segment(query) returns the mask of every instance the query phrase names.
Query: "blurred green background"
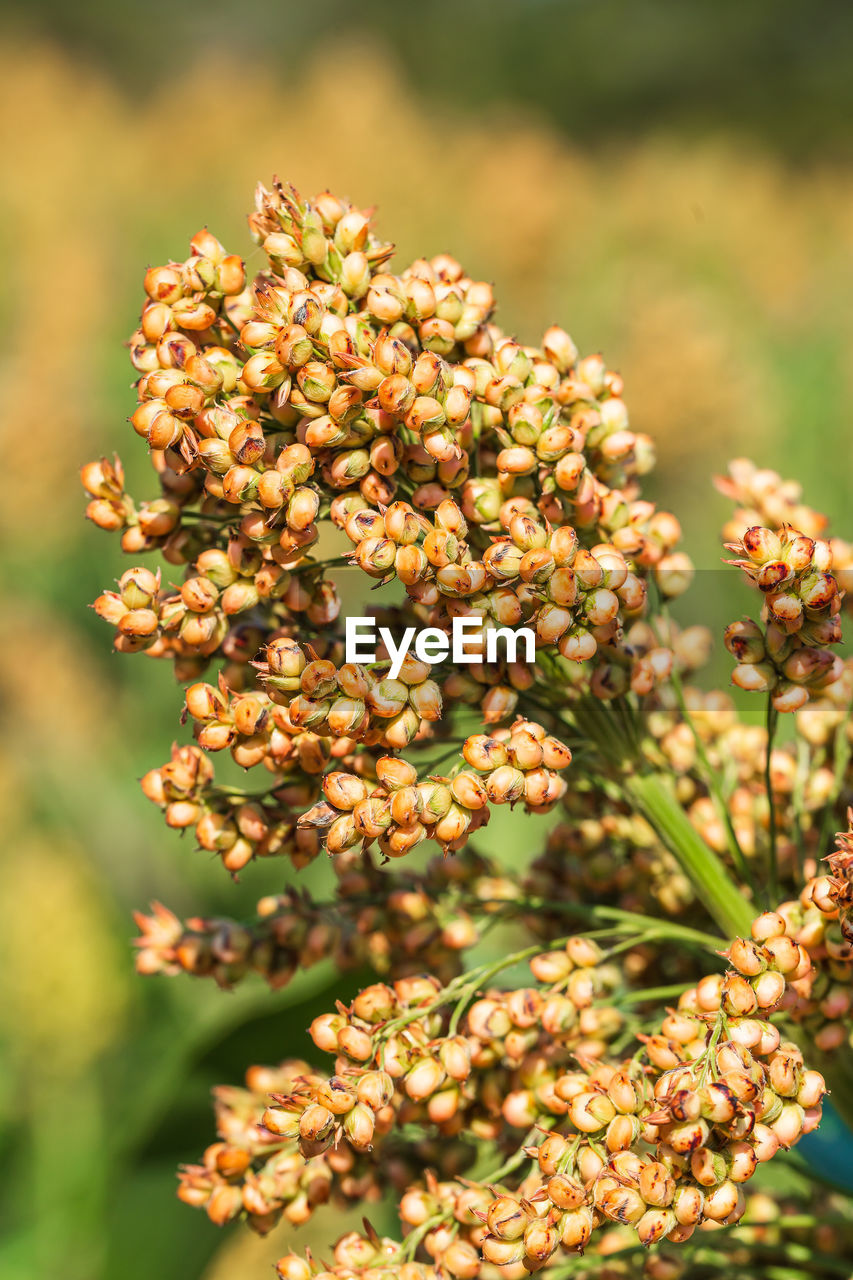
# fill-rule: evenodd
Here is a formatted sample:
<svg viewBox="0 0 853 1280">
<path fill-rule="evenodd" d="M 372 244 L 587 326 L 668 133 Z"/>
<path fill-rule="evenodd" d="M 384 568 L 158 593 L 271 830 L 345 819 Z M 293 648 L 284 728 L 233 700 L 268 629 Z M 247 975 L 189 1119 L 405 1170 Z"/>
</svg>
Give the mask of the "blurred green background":
<svg viewBox="0 0 853 1280">
<path fill-rule="evenodd" d="M 230 996 L 184 981 L 143 982 L 132 975 L 130 910 L 157 896 L 178 912 L 240 912 L 280 883 L 282 868 L 251 868 L 239 887 L 165 828 L 135 781 L 181 737 L 178 696 L 164 667 L 110 655 L 109 634 L 85 606 L 125 568 L 115 544 L 83 521 L 77 466 L 116 448 L 144 493 L 147 463 L 125 421 L 134 401 L 124 343 L 136 320 L 145 265 L 186 255 L 189 235 L 205 222 L 235 252 L 249 249 L 244 223 L 255 181 L 278 173 L 309 193 L 327 187 L 379 208 L 379 228 L 399 245 L 400 261 L 446 249 L 497 287 L 503 325 L 527 339 L 555 320 L 624 373 L 633 424 L 658 438 L 660 462 L 654 494 L 681 514 L 691 554 L 709 571 L 720 561 L 716 531 L 726 505 L 712 493 L 708 475 L 742 452 L 801 480 L 841 533 L 851 534 L 853 283 L 853 6 L 776 0 L 457 0 L 445 3 L 180 3 L 151 0 L 144 6 L 40 2 L 4 7 L 0 116 L 3 461 L 0 508 L 4 589 L 0 634 L 0 815 L 5 841 L 0 908 L 0 1177 L 3 1189 L 0 1275 L 9 1279 L 232 1280 L 285 1251 L 287 1229 L 263 1244 L 240 1228 L 222 1234 L 172 1197 L 175 1163 L 196 1157 L 212 1135 L 207 1087 L 240 1079 L 246 1063 L 308 1053 L 307 1021 L 343 989 L 330 970 L 316 969 L 274 998 L 252 984 Z M 342 1221 L 327 1214 L 312 1236 L 329 1239 Z M 699 590 L 699 612 L 717 597 L 714 585 Z"/>
</svg>

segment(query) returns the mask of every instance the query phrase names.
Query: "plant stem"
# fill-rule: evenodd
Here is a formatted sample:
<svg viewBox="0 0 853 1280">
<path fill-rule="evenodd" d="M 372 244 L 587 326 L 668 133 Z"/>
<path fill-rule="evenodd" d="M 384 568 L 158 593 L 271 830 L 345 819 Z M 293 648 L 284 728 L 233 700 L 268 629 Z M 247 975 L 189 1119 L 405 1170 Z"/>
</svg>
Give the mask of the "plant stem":
<svg viewBox="0 0 853 1280">
<path fill-rule="evenodd" d="M 669 985 L 629 991 L 614 998 L 619 1004 L 624 1005 L 642 1003 L 649 1001 L 656 1002 L 679 997 L 694 984 L 690 983 L 681 983 Z"/>
<path fill-rule="evenodd" d="M 677 799 L 668 780 L 664 776 L 654 773 L 629 775 L 622 783 L 622 790 L 637 806 L 658 833 L 696 889 L 699 899 L 706 907 L 726 938 L 749 936 L 752 914 L 749 904 L 741 895 L 718 856 L 699 836 Z"/>
<path fill-rule="evenodd" d="M 503 957 L 500 961 L 485 963 L 468 972 L 458 975 L 438 994 L 435 999 L 424 1004 L 415 1006 L 385 1024 L 383 1028 L 383 1041 L 387 1040 L 389 1036 L 414 1021 L 422 1018 L 457 999 L 461 1003 L 465 1003 L 481 984 L 505 969 L 532 957 L 540 950 L 539 945 L 533 945 Z M 558 946 L 565 943 L 566 939 L 560 939 L 553 945 Z"/>
<path fill-rule="evenodd" d="M 520 1166 L 525 1160 L 530 1158 L 526 1149 L 535 1142 L 540 1133 L 545 1130 L 550 1130 L 557 1122 L 557 1117 L 549 1119 L 544 1119 L 529 1131 L 518 1150 L 511 1156 L 498 1168 L 484 1175 L 479 1181 L 487 1185 L 497 1183 L 508 1174 Z"/>
<path fill-rule="evenodd" d="M 804 738 L 800 737 L 797 742 L 797 768 L 792 795 L 797 853 L 797 879 L 800 884 L 805 882 L 805 867 L 806 853 L 804 831 L 805 806 L 804 791 L 809 768 L 809 745 Z"/>
<path fill-rule="evenodd" d="M 590 696 L 578 700 L 571 708 L 573 727 L 588 735 L 607 763 L 616 790 L 642 812 L 675 858 L 726 938 L 748 935 L 753 913 L 719 857 L 698 834 L 677 799 L 670 779 L 665 775 L 649 770 L 633 772 L 643 758 L 636 741 L 637 733 L 627 702 L 620 705 L 621 722 L 617 723 L 617 713 Z"/>
<path fill-rule="evenodd" d="M 397 1252 L 397 1259 L 411 1260 L 424 1237 L 432 1230 L 447 1221 L 448 1214 L 440 1212 L 432 1216 L 409 1233 L 405 1237 Z"/>
<path fill-rule="evenodd" d="M 611 921 L 622 929 L 630 928 L 642 933 L 653 932 L 659 937 L 691 943 L 715 954 L 719 954 L 723 938 L 665 919 L 661 919 L 604 905 L 591 905 L 529 898 L 513 900 L 513 905 L 524 910 L 554 911 L 592 921 L 604 923 Z M 502 902 L 499 898 L 493 902 Z M 726 942 L 729 936 L 726 932 Z"/>
<path fill-rule="evenodd" d="M 771 758 L 778 718 L 778 714 L 768 694 L 766 722 L 767 737 L 765 767 L 765 784 L 769 813 L 769 865 L 768 870 L 769 904 L 772 909 L 778 904 L 778 856 L 775 800 L 772 787 Z"/>
<path fill-rule="evenodd" d="M 724 1030 L 729 1025 L 726 1015 L 720 1010 L 715 1020 L 705 1052 L 704 1061 L 697 1086 L 700 1091 L 704 1087 L 710 1070 L 713 1074 L 715 1080 L 718 1075 L 714 1054 L 715 1049 Z"/>
<path fill-rule="evenodd" d="M 310 560 L 287 571 L 292 574 L 314 571 L 321 572 L 331 568 L 346 567 L 353 568 L 352 561 L 347 556 L 340 556 L 322 560 Z"/>
<path fill-rule="evenodd" d="M 515 953 L 498 961 L 475 970 L 470 981 L 466 983 L 456 1003 L 448 1028 L 448 1036 L 454 1036 L 457 1032 L 458 1026 L 463 1012 L 478 989 L 487 982 L 508 967 L 532 957 L 538 949 L 534 946 Z"/>
<path fill-rule="evenodd" d="M 729 851 L 736 870 L 744 882 L 755 892 L 755 886 L 750 868 L 739 842 L 718 774 L 711 763 L 703 741 L 697 729 L 684 696 L 683 688 L 678 672 L 673 668 L 670 681 L 682 717 L 692 734 L 704 781 L 710 793 L 719 817 L 723 823 L 726 833 Z"/>
</svg>

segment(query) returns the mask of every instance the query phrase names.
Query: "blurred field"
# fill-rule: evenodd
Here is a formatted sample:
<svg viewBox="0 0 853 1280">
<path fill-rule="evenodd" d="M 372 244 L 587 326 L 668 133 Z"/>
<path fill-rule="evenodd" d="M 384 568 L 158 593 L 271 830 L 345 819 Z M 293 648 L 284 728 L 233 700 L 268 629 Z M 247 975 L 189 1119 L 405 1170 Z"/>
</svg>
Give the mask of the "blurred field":
<svg viewBox="0 0 853 1280">
<path fill-rule="evenodd" d="M 719 562 L 715 531 L 725 506 L 711 491 L 708 475 L 740 452 L 802 479 L 811 497 L 850 535 L 853 310 L 853 172 L 839 160 L 792 167 L 766 148 L 710 126 L 690 143 L 669 130 L 589 150 L 511 102 L 461 113 L 413 97 L 396 63 L 372 42 L 337 44 L 329 37 L 285 76 L 261 63 L 242 74 L 225 51 L 186 56 L 179 71 L 135 98 L 107 71 L 46 41 L 9 43 L 3 56 L 0 224 L 4 287 L 2 535 L 5 605 L 0 623 L 0 816 L 6 840 L 0 914 L 0 1137 L 7 1204 L 0 1247 L 0 1273 L 9 1280 L 191 1279 L 230 1280 L 283 1250 L 287 1232 L 263 1245 L 231 1232 L 217 1261 L 209 1262 L 221 1239 L 203 1216 L 177 1205 L 172 1196 L 172 1167 L 197 1155 L 211 1134 L 205 1089 L 220 1079 L 238 1080 L 245 1063 L 309 1052 L 303 1027 L 328 1001 L 329 972 L 313 971 L 276 998 L 252 986 L 232 997 L 183 982 L 142 983 L 131 974 L 129 911 L 157 896 L 177 910 L 239 911 L 279 882 L 279 868 L 250 869 L 239 888 L 164 828 L 134 780 L 165 758 L 178 724 L 179 701 L 166 670 L 110 655 L 108 633 L 85 607 L 123 568 L 114 543 L 84 524 L 76 468 L 88 458 L 117 449 L 144 492 L 147 463 L 125 421 L 132 404 L 131 371 L 121 344 L 134 325 L 145 265 L 185 254 L 188 237 L 206 221 L 233 252 L 250 251 L 243 221 L 256 180 L 278 173 L 310 192 L 327 186 L 378 208 L 380 228 L 399 245 L 400 260 L 449 249 L 476 275 L 495 281 L 504 325 L 531 340 L 551 321 L 566 325 L 584 351 L 601 349 L 624 375 L 633 424 L 657 437 L 660 461 L 654 492 L 681 515 L 696 563 L 709 568 Z M 340 1216 L 317 1230 L 336 1234 Z"/>
</svg>

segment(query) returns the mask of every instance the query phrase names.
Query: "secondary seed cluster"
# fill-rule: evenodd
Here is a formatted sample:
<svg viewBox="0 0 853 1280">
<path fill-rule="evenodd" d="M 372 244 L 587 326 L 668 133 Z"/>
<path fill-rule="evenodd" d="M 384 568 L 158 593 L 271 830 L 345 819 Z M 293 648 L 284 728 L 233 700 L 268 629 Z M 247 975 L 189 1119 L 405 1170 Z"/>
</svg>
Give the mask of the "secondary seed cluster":
<svg viewBox="0 0 853 1280">
<path fill-rule="evenodd" d="M 839 615 L 841 603 L 838 585 L 832 574 L 832 549 L 825 540 L 814 540 L 786 525 L 777 533 L 757 525 L 747 530 L 739 543 L 727 544 L 740 558 L 729 562 L 740 567 L 763 594 L 762 627 L 750 620 L 733 623 L 726 629 L 726 646 L 738 661 L 732 681 L 747 691 L 771 692 L 774 707 L 780 711 L 795 711 L 808 701 L 810 688 L 820 689 L 840 678 L 842 661 L 827 650 L 842 639 Z"/>
<path fill-rule="evenodd" d="M 512 905 L 518 884 L 469 848 L 452 860 L 437 856 L 421 875 L 409 871 L 381 872 L 366 859 L 336 857 L 337 887 L 333 902 L 318 902 L 306 891 L 271 895 L 258 901 L 255 920 L 245 923 L 226 918 L 192 918 L 183 922 L 172 912 L 156 902 L 149 913 L 136 913 L 139 929 L 137 969 L 144 974 L 184 972 L 197 977 L 209 977 L 228 988 L 254 970 L 274 988 L 284 987 L 299 969 L 306 969 L 330 957 L 341 970 L 369 967 L 378 972 L 408 976 L 427 967 L 445 982 L 460 973 L 462 953 L 475 945 L 486 922 Z"/>
<path fill-rule="evenodd" d="M 311 830 L 297 828 L 293 808 L 309 803 L 319 790 L 318 778 L 328 759 L 323 740 L 311 734 L 290 735 L 278 730 L 271 716 L 266 742 L 250 741 L 246 754 L 259 754 L 265 764 L 269 761 L 275 775 L 269 798 L 248 799 L 241 791 L 214 785 L 214 769 L 208 757 L 198 746 L 173 747 L 170 762 L 148 772 L 142 780 L 143 793 L 163 810 L 168 825 L 179 830 L 193 829 L 200 848 L 219 854 L 224 867 L 234 875 L 256 857 L 287 856 L 295 867 L 305 866 L 320 853 L 320 841 Z M 277 774 L 274 752 L 279 744 L 293 770 Z M 237 741 L 231 754 L 239 755 L 242 744 Z M 281 785 L 274 785 L 276 774 Z"/>
<path fill-rule="evenodd" d="M 845 942 L 853 946 L 853 809 L 848 814 L 848 830 L 838 835 L 835 849 L 828 859 L 831 875 L 828 887 L 821 883 L 815 895 L 815 899 L 822 908 L 828 896 L 838 914 L 839 927 Z"/>
<path fill-rule="evenodd" d="M 204 1209 L 212 1222 L 221 1226 L 243 1212 L 256 1232 L 266 1234 L 282 1217 L 293 1226 L 307 1222 L 317 1208 L 327 1202 L 333 1193 L 342 1202 L 375 1198 L 370 1190 L 377 1185 L 370 1170 L 361 1168 L 351 1149 L 342 1147 L 306 1165 L 298 1151 L 285 1149 L 258 1121 L 268 1092 L 289 1087 L 312 1076 L 309 1064 L 292 1059 L 276 1067 L 253 1067 L 246 1073 L 246 1089 L 220 1087 L 213 1091 L 219 1140 L 207 1147 L 199 1164 L 182 1167 L 178 1195 L 185 1204 Z"/>
<path fill-rule="evenodd" d="M 431 775 L 428 781 L 419 781 L 417 770 L 410 763 L 391 756 L 380 756 L 375 765 L 378 786 L 371 789 L 366 780 L 350 773 L 328 772 L 323 779 L 324 800 L 299 819 L 299 827 L 322 828 L 330 854 L 375 840 L 386 857 L 400 857 L 428 837 L 436 841 L 446 851 L 462 848 L 471 834 L 488 822 L 489 804 L 514 804 L 522 800 L 527 811 L 543 813 L 550 809 L 566 791 L 566 784 L 558 775 L 572 761 L 569 749 L 535 722 L 517 721 L 512 727 L 466 738 L 461 752 L 466 765 L 449 776 Z"/>
<path fill-rule="evenodd" d="M 552 529 L 529 498 L 516 497 L 505 500 L 498 509 L 498 524 L 508 532 L 492 538 L 479 560 L 471 559 L 466 518 L 456 503 L 446 498 L 435 510 L 432 521 L 401 500 L 382 511 L 358 510 L 349 515 L 344 529 L 356 547 L 352 561 L 371 576 L 385 579 L 398 577 L 412 599 L 429 608 L 429 625 L 441 626 L 454 617 L 480 617 L 486 626 L 532 625 L 542 645 L 555 645 L 565 658 L 579 662 L 594 657 L 600 646 L 609 646 L 621 636 L 624 620 L 644 610 L 646 584 L 614 541 L 582 547 L 571 524 Z M 680 538 L 680 529 L 673 516 L 645 511 L 647 532 L 632 561 L 639 571 L 654 567 L 659 585 L 670 595 L 680 594 L 689 581 L 691 570 L 683 556 L 666 553 Z M 627 545 L 637 544 L 633 534 Z"/>
<path fill-rule="evenodd" d="M 442 718 L 442 696 L 438 684 L 430 678 L 431 666 L 408 655 L 404 658 L 398 678 L 378 676 L 360 664 L 345 664 L 339 667 L 329 660 L 315 659 L 309 662 L 303 650 L 292 640 L 276 639 L 266 646 L 264 663 L 257 664 L 263 684 L 273 700 L 287 707 L 291 723 L 334 738 L 348 738 L 374 746 L 403 750 L 429 724 Z"/>
<path fill-rule="evenodd" d="M 800 1052 L 769 1019 L 790 986 L 809 975 L 812 961 L 804 948 L 788 936 L 782 915 L 767 912 L 754 920 L 751 938 L 734 942 L 728 953 L 731 969 L 688 988 L 630 1061 L 613 1060 L 610 1047 L 624 1024 L 615 989 L 619 974 L 594 941 L 575 934 L 562 949 L 536 955 L 530 963 L 537 986 L 476 993 L 477 976 L 446 985 L 427 975 L 367 987 L 349 1007 L 316 1017 L 309 1031 L 317 1047 L 336 1056 L 335 1076 L 300 1075 L 287 1090 L 275 1089 L 260 1121 L 261 1133 L 275 1135 L 283 1153 L 298 1148 L 309 1162 L 346 1149 L 364 1157 L 405 1125 L 434 1127 L 449 1139 L 460 1136 L 507 1145 L 509 1130 L 527 1134 L 503 1168 L 480 1180 L 410 1186 L 400 1197 L 400 1217 L 446 1275 L 474 1278 L 484 1265 L 539 1271 L 557 1254 L 582 1252 L 597 1229 L 609 1222 L 631 1226 L 642 1244 L 687 1240 L 696 1228 L 737 1222 L 745 1210 L 744 1186 L 763 1162 L 817 1125 L 825 1087 L 821 1075 L 806 1068 Z M 239 1189 L 253 1153 L 234 1182 L 233 1202 L 239 1212 Z M 513 1191 L 499 1185 L 512 1168 L 518 1171 Z"/>
</svg>

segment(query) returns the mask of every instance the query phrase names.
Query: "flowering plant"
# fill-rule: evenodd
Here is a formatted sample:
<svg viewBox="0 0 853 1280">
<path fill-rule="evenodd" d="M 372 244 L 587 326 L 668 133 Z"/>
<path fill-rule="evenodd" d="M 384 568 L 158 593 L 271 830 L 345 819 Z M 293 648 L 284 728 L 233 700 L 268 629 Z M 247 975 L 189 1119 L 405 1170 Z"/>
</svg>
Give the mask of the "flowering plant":
<svg viewBox="0 0 853 1280">
<path fill-rule="evenodd" d="M 839 656 L 844 591 L 853 581 L 853 553 L 791 484 L 741 458 L 717 484 L 735 505 L 724 543 L 761 607 L 725 630 L 735 686 L 764 697 L 766 727 L 744 723 L 731 696 L 690 683 L 711 651 L 705 627 L 678 627 L 668 609 L 694 576 L 675 517 L 641 496 L 653 441 L 630 428 L 620 376 L 553 326 L 534 347 L 510 339 L 495 324 L 493 291 L 444 254 L 394 275 L 368 215 L 326 192 L 309 202 L 281 183 L 259 188 L 249 226 L 264 260 L 255 277 L 205 229 L 192 238 L 188 259 L 147 270 L 140 326 L 129 342 L 139 401 L 130 423 L 148 445 L 160 496 L 136 503 L 116 457 L 83 467 L 89 517 L 134 557 L 158 550 L 166 570 L 132 567 L 94 603 L 121 651 L 172 660 L 194 739 L 143 778 L 143 793 L 236 877 L 259 858 L 287 858 L 294 876 L 247 921 L 177 917 L 160 903 L 139 916 L 138 971 L 212 978 L 226 988 L 254 973 L 279 989 L 299 970 L 328 959 L 375 979 L 313 1022 L 309 1032 L 327 1067 L 292 1060 L 248 1069 L 245 1087 L 216 1090 L 218 1140 L 180 1174 L 180 1196 L 220 1225 L 241 1216 L 258 1232 L 304 1223 L 324 1201 L 370 1202 L 395 1194 L 401 1238 L 349 1232 L 322 1264 L 304 1250 L 279 1259 L 281 1280 L 417 1280 L 432 1269 L 444 1277 L 517 1280 L 526 1273 L 628 1275 L 632 1251 L 646 1249 L 650 1277 L 679 1276 L 687 1266 L 800 1265 L 803 1228 L 850 1240 L 853 1223 L 843 1199 L 819 1229 L 805 1204 L 786 1225 L 753 1196 L 753 1227 L 742 1227 L 752 1175 L 818 1126 L 828 1077 L 837 1111 L 853 1124 L 849 1058 L 853 909 L 853 834 L 835 838 L 851 795 L 853 664 Z M 386 644 L 371 662 L 346 661 L 340 591 L 363 611 L 363 580 L 382 588 L 371 611 L 381 636 L 432 635 L 436 660 Z M 498 805 L 551 815 L 539 855 L 521 870 L 504 864 L 489 844 L 488 819 Z M 298 885 L 298 872 L 321 855 L 329 857 L 337 892 L 322 902 Z M 464 956 L 496 927 L 524 944 L 472 964 Z M 261 781 L 233 787 L 212 764 L 221 752 Z M 493 641 L 521 629 L 536 638 L 532 663 Z M 796 732 L 780 745 L 777 721 L 787 713 Z"/>
</svg>

